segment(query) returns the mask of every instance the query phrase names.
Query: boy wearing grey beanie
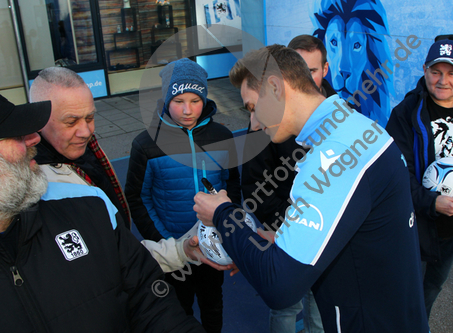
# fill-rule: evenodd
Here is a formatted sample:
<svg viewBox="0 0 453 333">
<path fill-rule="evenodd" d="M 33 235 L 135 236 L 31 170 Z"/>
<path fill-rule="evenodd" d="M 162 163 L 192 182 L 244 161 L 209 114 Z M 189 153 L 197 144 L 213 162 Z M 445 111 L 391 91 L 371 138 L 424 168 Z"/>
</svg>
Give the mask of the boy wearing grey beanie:
<svg viewBox="0 0 453 333">
<path fill-rule="evenodd" d="M 163 238 L 173 237 L 178 238 L 191 229 L 197 221 L 196 214 L 193 210 L 193 197 L 199 191 L 206 191 L 200 179 L 207 178 L 217 190 L 225 189 L 233 202 L 240 204 L 241 200 L 239 174 L 237 167 L 237 155 L 232 133 L 226 127 L 213 121 L 212 117 L 216 112 L 216 103 L 207 98 L 208 92 L 207 73 L 197 62 L 184 58 L 168 64 L 161 70 L 160 75 L 162 79 L 162 98 L 159 102 L 150 127 L 133 140 L 125 191 L 134 221 L 143 238 L 158 241 Z M 193 315 L 192 305 L 196 294 L 200 309 L 202 325 L 207 332 L 221 332 L 223 304 L 222 297 L 223 271 L 218 271 L 207 265 L 190 265 L 190 273 L 186 275 L 177 272 L 166 275 L 166 280 L 174 286 L 179 300 L 187 314 Z"/>
</svg>

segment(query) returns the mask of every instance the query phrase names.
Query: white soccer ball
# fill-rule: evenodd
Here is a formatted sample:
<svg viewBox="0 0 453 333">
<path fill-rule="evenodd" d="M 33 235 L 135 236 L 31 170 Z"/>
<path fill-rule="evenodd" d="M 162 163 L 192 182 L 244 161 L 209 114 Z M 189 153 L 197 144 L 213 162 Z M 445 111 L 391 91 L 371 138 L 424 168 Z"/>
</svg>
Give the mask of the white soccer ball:
<svg viewBox="0 0 453 333">
<path fill-rule="evenodd" d="M 423 186 L 428 189 L 432 191 L 438 192 L 442 195 L 453 196 L 453 157 L 446 157 L 433 162 L 429 165 L 424 174 L 422 181 Z"/>
<path fill-rule="evenodd" d="M 215 227 L 206 226 L 200 221 L 198 232 L 199 246 L 203 254 L 209 259 L 221 265 L 227 265 L 233 262 L 222 246 L 221 241 L 220 235 Z"/>
<path fill-rule="evenodd" d="M 202 252 L 207 258 L 216 263 L 222 265 L 227 265 L 233 262 L 222 246 L 222 242 L 221 237 L 218 231 L 215 227 L 210 227 L 206 226 L 200 221 L 197 234 L 199 241 L 199 246 Z M 245 223 L 256 233 L 257 229 L 254 219 L 248 214 L 246 214 Z"/>
</svg>

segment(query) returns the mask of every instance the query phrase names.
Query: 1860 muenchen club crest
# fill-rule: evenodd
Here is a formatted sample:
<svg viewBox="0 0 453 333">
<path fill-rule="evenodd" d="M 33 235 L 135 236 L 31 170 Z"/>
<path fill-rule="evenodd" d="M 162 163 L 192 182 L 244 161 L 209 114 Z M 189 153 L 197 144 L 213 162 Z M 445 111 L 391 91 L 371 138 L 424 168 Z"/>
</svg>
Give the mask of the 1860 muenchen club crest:
<svg viewBox="0 0 453 333">
<path fill-rule="evenodd" d="M 61 250 L 67 261 L 71 261 L 81 257 L 87 255 L 89 251 L 83 239 L 80 234 L 77 230 L 74 229 L 69 231 L 64 232 L 56 236 L 55 239 Z"/>
</svg>

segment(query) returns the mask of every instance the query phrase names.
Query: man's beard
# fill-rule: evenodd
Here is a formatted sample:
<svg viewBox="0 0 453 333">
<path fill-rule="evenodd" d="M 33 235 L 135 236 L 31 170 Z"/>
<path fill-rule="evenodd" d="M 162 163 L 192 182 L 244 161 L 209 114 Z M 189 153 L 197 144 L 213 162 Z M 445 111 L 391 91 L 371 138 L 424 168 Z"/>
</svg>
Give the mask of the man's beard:
<svg viewBox="0 0 453 333">
<path fill-rule="evenodd" d="M 0 221 L 6 221 L 11 219 L 22 211 L 28 208 L 39 201 L 41 197 L 47 190 L 47 178 L 36 163 L 33 168 L 30 168 L 30 162 L 36 154 L 36 147 L 27 148 L 27 156 L 17 163 L 10 163 L 0 155 Z"/>
</svg>

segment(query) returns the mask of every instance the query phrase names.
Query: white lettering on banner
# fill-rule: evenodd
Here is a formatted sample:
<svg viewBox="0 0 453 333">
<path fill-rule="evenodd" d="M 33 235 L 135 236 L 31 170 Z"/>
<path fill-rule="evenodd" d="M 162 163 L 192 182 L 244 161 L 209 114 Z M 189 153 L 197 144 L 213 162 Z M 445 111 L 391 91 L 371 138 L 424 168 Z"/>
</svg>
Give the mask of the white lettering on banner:
<svg viewBox="0 0 453 333">
<path fill-rule="evenodd" d="M 101 86 L 102 86 L 102 82 L 98 81 L 94 82 L 96 83 L 87 83 L 87 85 L 90 89 L 94 87 Z"/>
<path fill-rule="evenodd" d="M 202 86 L 197 85 L 199 84 L 188 83 L 179 85 L 176 83 L 171 87 L 173 88 L 172 93 L 174 95 L 175 95 L 179 93 L 183 94 L 185 90 L 195 90 L 201 93 L 203 93 L 203 90 L 206 88 Z"/>
</svg>

